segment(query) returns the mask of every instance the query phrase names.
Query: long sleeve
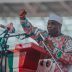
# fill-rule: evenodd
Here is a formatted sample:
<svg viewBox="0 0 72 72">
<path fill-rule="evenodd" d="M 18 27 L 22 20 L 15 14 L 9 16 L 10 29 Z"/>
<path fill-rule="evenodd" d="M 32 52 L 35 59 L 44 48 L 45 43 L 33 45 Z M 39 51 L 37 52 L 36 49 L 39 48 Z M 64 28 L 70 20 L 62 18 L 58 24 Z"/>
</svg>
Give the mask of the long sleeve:
<svg viewBox="0 0 72 72">
<path fill-rule="evenodd" d="M 63 52 L 60 50 L 58 50 L 56 54 L 56 58 L 63 63 L 69 65 L 67 64 L 72 64 L 72 39 L 70 37 L 66 39 L 64 44 L 65 44 L 64 52 Z"/>
<path fill-rule="evenodd" d="M 22 21 L 20 18 L 21 24 L 21 25 L 24 31 L 28 34 L 32 34 L 31 38 L 33 38 L 36 42 L 40 43 L 41 40 L 39 34 L 40 32 L 44 37 L 45 38 L 46 38 L 48 34 L 47 33 L 47 32 L 40 29 L 36 27 L 32 26 L 32 25 L 25 17 Z"/>
<path fill-rule="evenodd" d="M 23 19 L 25 20 L 19 20 L 21 21 L 21 25 L 24 31 L 28 34 L 30 34 L 33 30 L 34 28 L 30 22 L 25 18 Z"/>
</svg>

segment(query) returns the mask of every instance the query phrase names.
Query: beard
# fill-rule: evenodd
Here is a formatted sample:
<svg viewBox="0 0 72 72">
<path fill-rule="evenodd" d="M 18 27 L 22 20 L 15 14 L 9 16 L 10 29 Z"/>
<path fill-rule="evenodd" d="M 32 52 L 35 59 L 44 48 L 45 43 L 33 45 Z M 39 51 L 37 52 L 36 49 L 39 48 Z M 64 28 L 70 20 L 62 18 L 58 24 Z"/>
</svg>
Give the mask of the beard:
<svg viewBox="0 0 72 72">
<path fill-rule="evenodd" d="M 50 30 L 52 31 L 48 31 L 49 35 L 54 37 L 58 35 L 59 35 L 59 31 L 55 30 Z"/>
</svg>

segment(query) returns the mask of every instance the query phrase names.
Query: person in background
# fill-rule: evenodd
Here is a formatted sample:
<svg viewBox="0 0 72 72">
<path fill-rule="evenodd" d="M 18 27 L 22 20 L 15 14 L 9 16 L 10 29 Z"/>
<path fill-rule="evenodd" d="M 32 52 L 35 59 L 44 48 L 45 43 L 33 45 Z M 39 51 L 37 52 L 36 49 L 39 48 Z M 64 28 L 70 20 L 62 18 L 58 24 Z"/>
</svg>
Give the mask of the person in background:
<svg viewBox="0 0 72 72">
<path fill-rule="evenodd" d="M 37 72 L 68 72 L 72 72 L 72 71 L 70 71 L 72 67 L 72 38 L 63 34 L 62 34 L 61 30 L 62 26 L 62 19 L 63 21 L 62 17 L 59 16 L 54 14 L 50 14 L 47 26 L 48 31 L 44 31 L 40 29 L 39 29 L 36 27 L 32 26 L 32 25 L 28 20 L 26 17 L 26 11 L 23 9 L 22 8 L 19 14 L 21 25 L 24 31 L 28 34 L 34 33 L 33 34 L 31 37 L 32 38 L 36 41 L 39 45 L 40 46 L 44 48 L 44 44 L 43 46 L 42 41 L 40 38 L 40 33 L 44 38 L 45 39 L 44 42 L 52 54 L 55 59 L 62 70 L 59 69 L 57 65 L 58 64 L 55 64 L 52 58 L 48 59 L 45 60 L 45 59 L 40 62 L 39 64 L 40 66 L 38 66 Z M 45 62 L 46 63 L 46 67 L 47 67 L 46 69 L 43 65 Z M 40 70 L 41 67 L 42 66 L 45 68 L 41 69 Z M 54 64 L 56 65 L 51 65 Z M 47 71 L 46 70 L 47 68 Z"/>
</svg>

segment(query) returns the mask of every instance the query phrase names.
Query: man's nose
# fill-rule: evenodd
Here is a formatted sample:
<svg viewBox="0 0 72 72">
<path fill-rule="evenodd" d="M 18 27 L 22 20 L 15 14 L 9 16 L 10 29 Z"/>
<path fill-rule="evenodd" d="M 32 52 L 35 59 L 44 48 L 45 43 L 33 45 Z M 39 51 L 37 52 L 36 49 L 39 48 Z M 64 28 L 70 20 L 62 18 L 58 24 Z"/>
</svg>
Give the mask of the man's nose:
<svg viewBox="0 0 72 72">
<path fill-rule="evenodd" d="M 50 25 L 46 28 L 51 28 L 53 26 Z"/>
</svg>

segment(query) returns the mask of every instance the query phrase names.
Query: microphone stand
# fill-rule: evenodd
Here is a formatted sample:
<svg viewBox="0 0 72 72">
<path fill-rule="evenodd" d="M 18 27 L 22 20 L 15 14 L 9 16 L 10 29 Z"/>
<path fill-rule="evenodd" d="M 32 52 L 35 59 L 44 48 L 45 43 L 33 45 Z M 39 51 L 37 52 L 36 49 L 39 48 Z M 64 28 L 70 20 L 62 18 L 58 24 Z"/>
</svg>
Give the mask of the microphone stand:
<svg viewBox="0 0 72 72">
<path fill-rule="evenodd" d="M 8 51 L 9 45 L 7 45 L 7 42 L 9 37 L 13 37 L 22 36 L 22 35 L 26 37 L 23 38 L 26 38 L 30 36 L 31 35 L 24 34 L 26 33 L 15 35 L 11 35 L 9 34 L 9 30 L 7 29 L 1 34 L 0 35 L 4 34 L 4 35 L 1 39 L 0 48 L 1 46 L 1 52 L 0 50 L 1 56 L 1 61 L 0 65 L 1 69 L 0 72 L 6 72 L 7 57 L 8 53 L 9 49 Z M 4 70 L 3 67 L 3 59 L 5 56 L 5 71 L 2 70 Z"/>
<path fill-rule="evenodd" d="M 7 54 L 7 50 L 9 47 L 9 45 L 7 45 L 8 35 L 9 37 L 8 30 L 6 30 L 2 33 L 4 33 L 4 35 L 1 40 L 1 44 L 0 44 L 2 52 L 1 50 L 1 72 L 4 72 L 2 66 L 4 56 L 5 58 L 5 72 L 6 72 L 6 64 L 7 58 L 6 60 Z"/>
</svg>

